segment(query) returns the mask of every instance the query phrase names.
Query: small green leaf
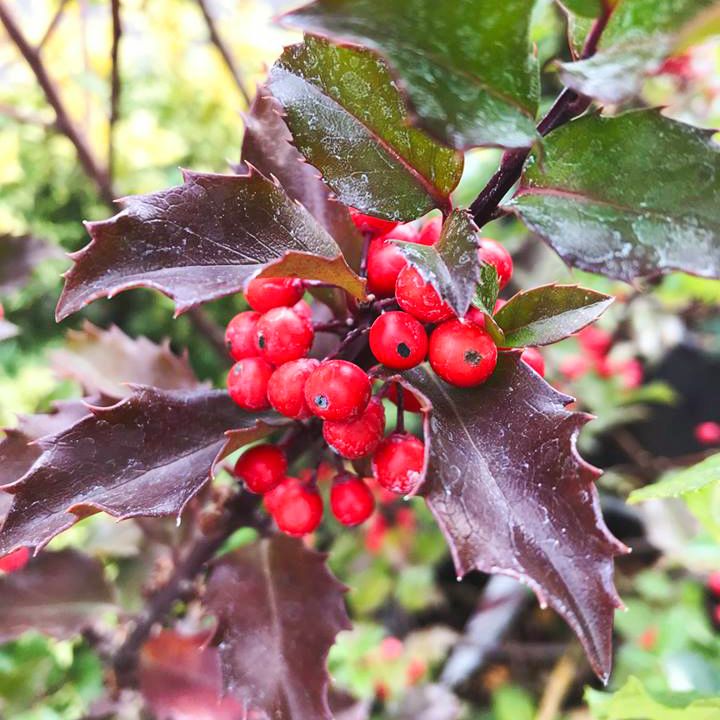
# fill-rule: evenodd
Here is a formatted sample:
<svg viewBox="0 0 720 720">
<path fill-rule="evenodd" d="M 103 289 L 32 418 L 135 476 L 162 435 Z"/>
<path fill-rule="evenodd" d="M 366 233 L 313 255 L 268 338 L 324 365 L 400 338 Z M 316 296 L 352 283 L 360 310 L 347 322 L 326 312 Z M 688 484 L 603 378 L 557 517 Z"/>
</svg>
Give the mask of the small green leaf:
<svg viewBox="0 0 720 720">
<path fill-rule="evenodd" d="M 504 333 L 506 347 L 521 347 L 551 344 L 571 335 L 596 320 L 612 302 L 613 298 L 601 293 L 577 286 L 557 285 L 547 285 L 518 293 L 495 314 L 495 320 Z"/>
<path fill-rule="evenodd" d="M 641 110 L 614 117 L 586 116 L 547 135 L 542 148 L 531 155 L 516 195 L 509 205 L 529 227 L 547 240 L 553 249 L 571 266 L 627 281 L 676 269 L 706 277 L 720 277 L 720 149 L 711 141 L 711 133 L 670 119 L 653 110 Z"/>
<path fill-rule="evenodd" d="M 337 47 L 320 38 L 307 36 L 304 43 L 287 47 L 270 72 L 269 89 L 286 110 L 285 119 L 298 149 L 322 174 L 327 183 L 342 202 L 367 213 L 394 220 L 411 220 L 435 208 L 449 210 L 449 196 L 459 181 L 463 165 L 462 155 L 439 144 L 423 132 L 409 126 L 409 119 L 401 97 L 384 61 L 370 51 L 361 48 Z"/>
<path fill-rule="evenodd" d="M 628 503 L 633 504 L 653 499 L 661 499 L 677 497 L 700 490 L 711 484 L 720 482 L 720 452 L 707 458 L 701 462 L 685 470 L 668 473 L 655 483 L 633 491 L 628 498 Z"/>
<path fill-rule="evenodd" d="M 474 306 L 480 309 L 488 315 L 492 316 L 499 293 L 499 280 L 496 268 L 492 265 L 483 262 L 480 269 L 480 277 L 473 302 Z"/>
<path fill-rule="evenodd" d="M 409 242 L 395 241 L 411 265 L 415 266 L 423 277 L 432 284 L 441 296 L 453 309 L 459 317 L 463 317 L 467 312 L 473 299 L 480 271 L 480 265 L 477 252 L 478 232 L 477 228 L 467 212 L 462 210 L 454 210 L 444 223 L 440 237 L 435 245 L 429 246 Z"/>
<path fill-rule="evenodd" d="M 538 102 L 538 79 L 537 62 L 530 50 L 529 31 L 534 0 L 382 0 L 318 0 L 285 16 L 288 25 L 319 33 L 341 42 L 348 41 L 370 47 L 386 56 L 400 77 L 400 87 L 408 96 L 419 124 L 440 139 L 459 149 L 475 146 L 528 147 L 536 138 L 534 121 Z"/>
</svg>

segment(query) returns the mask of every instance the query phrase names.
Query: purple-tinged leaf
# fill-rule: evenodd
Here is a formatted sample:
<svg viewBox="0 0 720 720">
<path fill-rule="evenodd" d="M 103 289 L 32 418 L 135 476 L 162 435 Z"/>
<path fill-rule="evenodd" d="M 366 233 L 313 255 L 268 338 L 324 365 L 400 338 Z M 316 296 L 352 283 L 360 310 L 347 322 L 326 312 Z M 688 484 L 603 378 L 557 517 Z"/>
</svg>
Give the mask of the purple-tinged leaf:
<svg viewBox="0 0 720 720">
<path fill-rule="evenodd" d="M 249 707 L 256 708 L 270 717 L 286 720 L 296 719 L 331 720 L 327 697 L 328 689 L 326 658 L 338 632 L 350 627 L 343 600 L 344 587 L 328 572 L 324 557 L 304 547 L 301 541 L 277 534 L 224 556 L 213 570 L 208 583 L 205 607 L 217 618 L 220 654 L 226 690 Z"/>
<path fill-rule="evenodd" d="M 363 212 L 394 220 L 412 220 L 435 208 L 450 209 L 449 195 L 460 180 L 463 163 L 462 155 L 441 145 L 420 130 L 410 127 L 402 99 L 384 61 L 371 51 L 354 47 L 337 47 L 317 37 L 307 36 L 304 43 L 288 47 L 271 70 L 268 88 L 286 110 L 285 121 L 299 150 L 322 174 L 326 182 L 341 201 Z"/>
<path fill-rule="evenodd" d="M 34 558 L 23 569 L 0 577 L 0 642 L 6 642 L 29 630 L 34 630 L 59 639 L 67 639 L 92 626 L 99 614 L 114 609 L 113 594 L 104 577 L 102 564 L 74 550 L 69 549 L 58 552 L 45 552 Z"/>
<path fill-rule="evenodd" d="M 480 264 L 477 251 L 478 243 L 478 229 L 467 212 L 462 210 L 454 210 L 444 223 L 441 234 L 437 242 L 431 246 L 399 241 L 395 243 L 408 260 L 452 308 L 459 317 L 464 317 L 472 303 L 480 276 Z"/>
<path fill-rule="evenodd" d="M 39 263 L 49 258 L 62 256 L 59 249 L 36 237 L 7 235 L 0 235 L 0 296 L 9 294 L 21 289 L 28 280 Z"/>
<path fill-rule="evenodd" d="M 66 275 L 66 283 L 55 314 L 61 320 L 94 300 L 137 287 L 152 287 L 172 298 L 179 314 L 204 302 L 240 291 L 252 276 L 261 273 L 265 276 L 292 275 L 336 284 L 359 299 L 365 299 L 364 283 L 344 262 L 339 246 L 302 206 L 290 199 L 278 185 L 255 171 L 245 175 L 221 175 L 186 172 L 183 185 L 149 195 L 131 196 L 120 201 L 122 211 L 109 220 L 87 224 L 92 240 L 84 249 L 74 255 L 75 264 Z"/>
<path fill-rule="evenodd" d="M 292 143 L 292 136 L 282 116 L 283 109 L 279 102 L 268 93 L 268 89 L 262 85 L 258 91 L 248 113 L 244 116 L 245 126 L 241 156 L 242 160 L 258 169 L 266 177 L 275 177 L 290 197 L 300 202 L 337 242 L 351 268 L 357 271 L 359 267 L 363 240 L 353 222 L 347 207 L 332 196 L 316 168 L 308 164 Z"/>
<path fill-rule="evenodd" d="M 577 633 L 597 674 L 605 681 L 610 672 L 613 611 L 621 604 L 613 584 L 613 557 L 627 549 L 608 532 L 601 514 L 594 482 L 600 472 L 582 460 L 576 451 L 576 436 L 589 416 L 563 409 L 572 399 L 556 391 L 513 354 L 501 354 L 495 372 L 485 384 L 471 389 L 448 386 L 423 365 L 403 374 L 411 389 L 423 395 L 432 407 L 426 426 L 429 461 L 426 481 L 421 489 L 450 546 L 459 578 L 474 569 L 492 573 L 504 573 L 525 583 L 534 590 L 542 604 L 554 607 Z"/>
<path fill-rule="evenodd" d="M 552 284 L 535 288 L 515 294 L 494 316 L 494 320 L 504 333 L 504 347 L 520 347 L 552 344 L 569 336 L 595 321 L 613 302 L 613 298 L 603 293 L 573 285 L 556 285 Z"/>
<path fill-rule="evenodd" d="M 41 548 L 52 538 L 87 515 L 103 510 L 118 519 L 180 515 L 186 503 L 208 482 L 212 466 L 223 453 L 228 429 L 244 430 L 247 441 L 269 434 L 274 428 L 265 423 L 282 423 L 283 419 L 273 413 L 252 414 L 241 411 L 225 392 L 202 389 L 191 391 L 165 391 L 152 388 L 136 388 L 133 395 L 110 407 L 91 407 L 91 414 L 59 433 L 41 438 L 38 444 L 43 453 L 23 477 L 2 489 L 14 495 L 13 503 L 0 535 L 0 556 L 22 546 Z"/>
<path fill-rule="evenodd" d="M 103 330 L 86 321 L 80 331 L 69 330 L 64 347 L 52 354 L 52 364 L 57 376 L 74 380 L 81 385 L 88 394 L 96 393 L 118 398 L 126 397 L 132 393 L 129 384 L 143 385 L 168 390 L 197 388 L 199 383 L 185 355 L 180 357 L 173 354 L 167 341 L 158 345 L 144 337 L 131 338 L 116 326 Z"/>
</svg>

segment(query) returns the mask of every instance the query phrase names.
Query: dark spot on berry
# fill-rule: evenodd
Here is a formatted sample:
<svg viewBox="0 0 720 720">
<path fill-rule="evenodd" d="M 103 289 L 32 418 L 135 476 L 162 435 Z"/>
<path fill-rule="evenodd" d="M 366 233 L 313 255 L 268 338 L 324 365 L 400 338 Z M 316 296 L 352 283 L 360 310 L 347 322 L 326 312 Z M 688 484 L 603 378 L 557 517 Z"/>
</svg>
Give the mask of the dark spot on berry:
<svg viewBox="0 0 720 720">
<path fill-rule="evenodd" d="M 397 352 L 402 358 L 406 358 L 410 356 L 411 351 L 407 344 L 401 342 L 397 346 Z"/>
<path fill-rule="evenodd" d="M 258 345 L 261 350 L 265 347 L 265 342 L 264 335 L 262 334 L 258 334 Z"/>
<path fill-rule="evenodd" d="M 324 395 L 317 395 L 314 399 L 314 403 L 318 408 L 325 409 L 329 406 L 328 398 Z"/>
<path fill-rule="evenodd" d="M 483 357 L 480 353 L 473 349 L 469 349 L 464 354 L 464 358 L 465 362 L 472 366 L 476 366 L 482 361 Z"/>
</svg>

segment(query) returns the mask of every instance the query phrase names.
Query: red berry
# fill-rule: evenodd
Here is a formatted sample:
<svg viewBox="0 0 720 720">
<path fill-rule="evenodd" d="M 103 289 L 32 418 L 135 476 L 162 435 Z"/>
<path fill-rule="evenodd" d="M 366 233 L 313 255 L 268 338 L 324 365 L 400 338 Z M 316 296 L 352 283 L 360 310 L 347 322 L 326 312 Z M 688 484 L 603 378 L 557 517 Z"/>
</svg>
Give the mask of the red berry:
<svg viewBox="0 0 720 720">
<path fill-rule="evenodd" d="M 332 421 L 325 421 L 323 425 L 323 437 L 330 447 L 341 456 L 351 460 L 358 459 L 374 451 L 383 438 L 385 425 L 385 414 L 382 402 L 376 398 L 372 398 L 361 415 L 355 419 L 346 422 Z"/>
<path fill-rule="evenodd" d="M 291 307 L 301 300 L 304 293 L 304 289 L 302 281 L 296 278 L 254 278 L 248 285 L 245 293 L 246 299 L 253 310 L 263 313 L 277 307 Z"/>
<path fill-rule="evenodd" d="M 720 444 L 720 424 L 712 421 L 706 421 L 696 425 L 694 432 L 695 437 L 699 443 L 706 445 L 716 445 Z"/>
<path fill-rule="evenodd" d="M 716 597 L 720 598 L 720 571 L 716 571 L 711 573 L 708 577 L 707 582 L 707 586 L 710 592 Z"/>
<path fill-rule="evenodd" d="M 411 224 L 398 226 L 384 236 L 373 239 L 369 246 L 367 262 L 367 271 L 368 291 L 382 298 L 394 296 L 397 278 L 402 269 L 407 265 L 407 261 L 397 245 L 390 240 L 394 239 L 410 242 L 416 242 L 418 238 L 417 232 Z"/>
<path fill-rule="evenodd" d="M 441 216 L 434 216 L 424 224 L 418 236 L 417 242 L 420 244 L 430 246 L 434 245 L 439 239 L 442 229 L 443 222 Z"/>
<path fill-rule="evenodd" d="M 427 335 L 421 323 L 411 315 L 405 312 L 395 311 L 382 314 L 374 321 L 369 334 L 369 340 L 370 348 L 377 360 L 388 367 L 395 369 L 408 369 L 420 363 L 425 359 L 428 344 Z"/>
<path fill-rule="evenodd" d="M 350 207 L 349 211 L 354 224 L 362 232 L 369 232 L 375 235 L 383 234 L 392 230 L 398 223 L 394 221 L 387 220 L 373 216 L 364 214 L 354 208 Z"/>
<path fill-rule="evenodd" d="M 408 265 L 402 270 L 398 276 L 395 288 L 396 299 L 401 308 L 423 322 L 437 323 L 452 317 L 455 313 L 442 299 L 431 283 L 425 281 L 416 268 Z"/>
<path fill-rule="evenodd" d="M 349 474 L 344 474 L 336 477 L 331 489 L 330 502 L 333 514 L 340 523 L 347 526 L 354 526 L 365 522 L 372 514 L 375 506 L 375 502 L 371 490 L 359 477 Z"/>
<path fill-rule="evenodd" d="M 497 348 L 490 335 L 482 328 L 474 323 L 457 320 L 449 320 L 436 328 L 430 337 L 429 350 L 429 358 L 432 368 L 442 379 L 451 384 L 462 387 L 469 387 L 477 385 L 487 380 L 494 370 L 497 362 Z"/>
<path fill-rule="evenodd" d="M 404 410 L 408 412 L 415 413 L 421 412 L 422 407 L 421 403 L 415 395 L 405 388 L 403 388 L 403 400 Z M 392 402 L 397 405 L 398 395 L 397 383 L 393 383 L 387 393 L 387 398 Z"/>
<path fill-rule="evenodd" d="M 264 494 L 274 489 L 285 477 L 287 470 L 287 462 L 284 452 L 276 446 L 268 444 L 262 444 L 253 447 L 244 452 L 239 458 L 234 469 L 235 476 L 242 480 L 250 491 L 257 494 Z"/>
<path fill-rule="evenodd" d="M 489 238 L 482 238 L 480 241 L 480 246 L 478 250 L 478 256 L 480 261 L 486 263 L 495 267 L 498 277 L 500 289 L 504 288 L 511 279 L 513 271 L 513 263 L 511 255 L 501 244 L 494 240 Z"/>
<path fill-rule="evenodd" d="M 269 407 L 269 403 L 267 399 L 267 388 L 269 380 L 273 372 L 273 368 L 265 359 L 258 357 L 252 357 L 241 360 L 233 365 L 228 375 L 227 384 L 230 397 L 242 408 L 248 410 L 260 410 Z"/>
<path fill-rule="evenodd" d="M 407 434 L 394 433 L 388 437 L 379 445 L 372 459 L 373 472 L 378 482 L 383 488 L 399 494 L 407 494 L 415 488 L 420 480 L 424 464 L 424 443 L 414 436 Z"/>
<path fill-rule="evenodd" d="M 360 415 L 367 406 L 371 395 L 371 385 L 367 374 L 358 366 L 345 360 L 328 360 L 323 362 L 311 373 L 305 385 L 305 398 L 312 413 L 326 420 L 335 420 L 348 421 Z"/>
<path fill-rule="evenodd" d="M 594 326 L 589 326 L 578 332 L 576 336 L 581 346 L 585 351 L 594 356 L 599 357 L 605 356 L 611 348 L 613 339 L 612 334 L 601 328 Z"/>
<path fill-rule="evenodd" d="M 273 365 L 279 365 L 306 356 L 310 349 L 314 338 L 314 331 L 312 325 L 305 319 L 296 314 L 291 308 L 279 307 L 266 312 L 259 320 L 257 326 L 257 342 L 262 356 Z"/>
<path fill-rule="evenodd" d="M 261 317 L 260 313 L 253 311 L 246 311 L 238 314 L 233 318 L 227 326 L 225 334 L 225 342 L 230 354 L 235 361 L 240 360 L 245 358 L 258 356 L 260 352 L 257 342 L 257 335 L 256 330 L 258 321 Z"/>
<path fill-rule="evenodd" d="M 298 537 L 312 532 L 319 526 L 323 512 L 323 504 L 322 499 L 316 487 L 303 483 L 298 478 L 288 477 L 272 493 L 272 499 L 270 503 L 272 514 L 279 529 L 287 534 Z"/>
<path fill-rule="evenodd" d="M 26 547 L 21 547 L 0 558 L 0 571 L 7 573 L 12 573 L 22 569 L 26 566 L 30 559 L 30 550 Z"/>
<path fill-rule="evenodd" d="M 399 659 L 402 655 L 404 651 L 404 643 L 399 638 L 392 636 L 387 636 L 381 642 L 379 648 L 381 658 L 386 661 L 391 661 Z"/>
<path fill-rule="evenodd" d="M 281 365 L 272 375 L 268 384 L 267 394 L 270 405 L 278 412 L 285 416 L 298 420 L 309 418 L 312 414 L 305 399 L 305 383 L 310 375 L 320 364 L 318 360 L 310 358 L 301 358 Z"/>
<path fill-rule="evenodd" d="M 586 374 L 590 369 L 590 363 L 587 357 L 577 355 L 571 355 L 566 357 L 560 362 L 559 369 L 562 374 L 569 380 L 574 380 L 579 378 Z"/>
<path fill-rule="evenodd" d="M 521 359 L 543 378 L 545 375 L 545 364 L 544 357 L 538 349 L 533 347 L 528 347 L 521 353 Z"/>
</svg>

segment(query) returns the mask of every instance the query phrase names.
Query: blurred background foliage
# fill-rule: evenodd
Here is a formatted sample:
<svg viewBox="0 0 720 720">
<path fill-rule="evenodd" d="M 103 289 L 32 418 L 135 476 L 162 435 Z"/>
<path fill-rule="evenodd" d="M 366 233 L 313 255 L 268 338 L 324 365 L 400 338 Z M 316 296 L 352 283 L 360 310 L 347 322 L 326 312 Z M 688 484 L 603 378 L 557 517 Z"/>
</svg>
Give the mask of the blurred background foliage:
<svg viewBox="0 0 720 720">
<path fill-rule="evenodd" d="M 516 589 L 500 595 L 513 624 L 502 634 L 497 615 L 483 611 L 482 600 L 493 586 L 480 574 L 457 583 L 441 536 L 421 502 L 389 503 L 366 527 L 354 531 L 325 529 L 318 543 L 331 551 L 332 569 L 352 589 L 347 598 L 357 626 L 331 651 L 330 666 L 337 688 L 360 700 L 365 717 L 492 720 L 648 718 L 652 720 L 707 720 L 720 716 L 720 605 L 706 587 L 707 574 L 720 569 L 720 481 L 717 466 L 678 478 L 678 467 L 694 467 L 718 445 L 697 435 L 701 423 L 720 422 L 720 282 L 674 274 L 639 289 L 569 269 L 515 221 L 502 219 L 486 229 L 512 250 L 517 268 L 512 291 L 545 282 L 582 282 L 619 298 L 599 324 L 600 331 L 569 339 L 546 352 L 549 381 L 579 399 L 578 406 L 598 416 L 581 437 L 582 452 L 607 471 L 599 483 L 610 527 L 636 552 L 618 563 L 618 582 L 628 610 L 616 615 L 617 662 L 609 690 L 598 689 L 569 632 L 555 616 Z M 118 117 L 112 132 L 114 196 L 154 191 L 180 182 L 179 166 L 224 173 L 238 158 L 242 135 L 241 112 L 282 45 L 295 39 L 271 25 L 271 17 L 287 3 L 256 0 L 208 0 L 204 4 L 236 71 L 225 61 L 199 3 L 193 0 L 123 0 Z M 0 28 L 0 234 L 33 235 L 66 252 L 79 250 L 88 240 L 81 221 L 107 217 L 111 212 L 96 183 L 84 172 L 71 141 L 55 127 L 55 116 L 30 68 Z M 20 334 L 0 344 L 0 423 L 13 426 L 16 413 L 47 409 L 52 400 L 78 394 L 78 387 L 54 377 L 47 358 L 62 345 L 65 332 L 87 318 L 103 328 L 115 323 L 131 336 L 169 337 L 177 351 L 187 348 L 198 375 L 219 382 L 226 365 L 194 318 L 173 319 L 171 303 L 158 294 L 139 289 L 99 303 L 58 326 L 52 316 L 68 260 L 59 253 L 34 267 L 30 281 L 0 300 Z M 102 166 L 108 162 L 112 24 L 107 0 L 4 0 L 30 42 L 43 44 L 41 58 L 71 117 Z M 69 720 L 87 716 L 102 687 L 102 669 L 88 639 L 60 643 L 29 634 L 0 647 L 0 716 L 17 720 Z M 53 546 L 76 545 L 104 560 L 127 612 L 138 609 L 148 576 L 166 563 L 178 529 L 163 526 L 164 550 L 152 549 L 135 523 L 118 525 L 96 515 L 59 538 Z M 720 41 L 713 39 L 671 61 L 646 84 L 644 102 L 684 121 L 711 129 L 720 126 Z M 552 0 L 538 0 L 533 27 L 548 101 L 559 88 L 553 58 L 568 55 L 564 17 Z M 498 166 L 498 150 L 470 151 L 456 201 L 468 204 Z M 223 325 L 241 306 L 241 299 L 231 298 L 209 305 L 206 315 Z M 471 651 L 460 676 L 448 681 L 448 658 L 462 649 Z"/>
</svg>

